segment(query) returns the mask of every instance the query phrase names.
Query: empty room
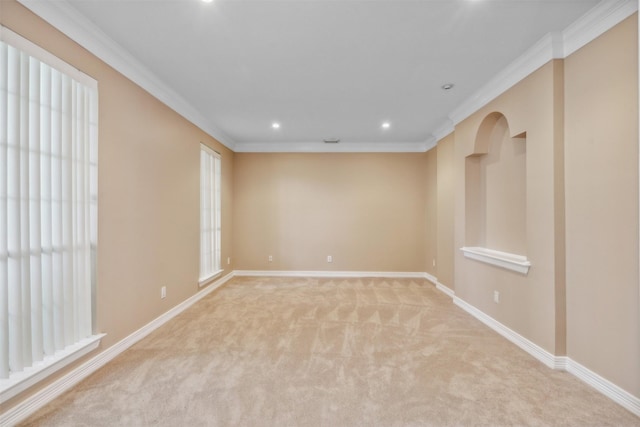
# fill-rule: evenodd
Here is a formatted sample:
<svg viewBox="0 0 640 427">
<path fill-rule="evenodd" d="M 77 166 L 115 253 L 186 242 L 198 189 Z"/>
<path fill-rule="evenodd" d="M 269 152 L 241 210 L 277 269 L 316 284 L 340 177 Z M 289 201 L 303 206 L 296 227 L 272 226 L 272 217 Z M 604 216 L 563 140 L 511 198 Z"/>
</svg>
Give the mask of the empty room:
<svg viewBox="0 0 640 427">
<path fill-rule="evenodd" d="M 409 426 L 487 425 L 640 426 L 639 30 L 636 0 L 0 0 L 0 426 Z"/>
</svg>

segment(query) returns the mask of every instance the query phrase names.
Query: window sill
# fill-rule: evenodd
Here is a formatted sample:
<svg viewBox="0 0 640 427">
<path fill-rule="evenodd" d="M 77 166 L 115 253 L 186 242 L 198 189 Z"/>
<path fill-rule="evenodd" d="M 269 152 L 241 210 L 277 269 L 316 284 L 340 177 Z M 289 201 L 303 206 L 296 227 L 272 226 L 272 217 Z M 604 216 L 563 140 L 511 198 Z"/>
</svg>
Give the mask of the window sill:
<svg viewBox="0 0 640 427">
<path fill-rule="evenodd" d="M 10 378 L 0 380 L 0 404 L 5 402 L 57 371 L 77 360 L 97 348 L 105 334 L 98 334 L 87 338 L 62 350 L 57 352 L 50 356 L 45 357 L 43 361 L 37 362 L 31 367 L 17 373 L 10 375 Z"/>
<path fill-rule="evenodd" d="M 219 277 L 220 277 L 224 270 L 223 271 L 222 269 L 215 272 L 209 276 L 200 279 L 198 283 L 199 283 L 199 287 L 203 287 L 207 285 Z"/>
<path fill-rule="evenodd" d="M 464 247 L 460 249 L 464 254 L 465 257 L 471 259 L 517 272 L 524 275 L 528 274 L 531 263 L 527 260 L 526 256 L 519 255 L 498 251 L 481 247 Z"/>
</svg>

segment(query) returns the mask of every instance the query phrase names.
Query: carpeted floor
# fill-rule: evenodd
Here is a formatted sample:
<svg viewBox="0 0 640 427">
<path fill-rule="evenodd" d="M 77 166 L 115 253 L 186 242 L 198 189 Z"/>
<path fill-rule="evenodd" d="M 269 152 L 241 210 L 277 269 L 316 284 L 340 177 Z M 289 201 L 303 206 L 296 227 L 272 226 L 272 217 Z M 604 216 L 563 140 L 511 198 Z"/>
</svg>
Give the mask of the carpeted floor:
<svg viewBox="0 0 640 427">
<path fill-rule="evenodd" d="M 640 426 L 640 419 L 569 374 L 549 369 L 452 304 L 451 300 L 426 281 L 405 279 L 343 279 L 235 278 L 142 341 L 70 391 L 31 417 L 24 425 L 61 426 L 421 426 L 471 425 Z"/>
</svg>

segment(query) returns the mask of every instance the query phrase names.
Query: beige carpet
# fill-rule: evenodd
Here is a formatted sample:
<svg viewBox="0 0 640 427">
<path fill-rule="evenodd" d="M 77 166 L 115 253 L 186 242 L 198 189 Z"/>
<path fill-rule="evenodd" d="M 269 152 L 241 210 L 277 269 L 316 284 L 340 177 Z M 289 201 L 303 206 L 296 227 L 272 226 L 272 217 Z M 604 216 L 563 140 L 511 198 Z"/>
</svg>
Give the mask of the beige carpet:
<svg viewBox="0 0 640 427">
<path fill-rule="evenodd" d="M 450 299 L 423 280 L 236 278 L 157 331 L 28 420 L 26 425 L 65 426 L 416 426 L 472 425 L 639 426 L 640 419 L 565 372 L 552 371 L 453 305 Z"/>
</svg>

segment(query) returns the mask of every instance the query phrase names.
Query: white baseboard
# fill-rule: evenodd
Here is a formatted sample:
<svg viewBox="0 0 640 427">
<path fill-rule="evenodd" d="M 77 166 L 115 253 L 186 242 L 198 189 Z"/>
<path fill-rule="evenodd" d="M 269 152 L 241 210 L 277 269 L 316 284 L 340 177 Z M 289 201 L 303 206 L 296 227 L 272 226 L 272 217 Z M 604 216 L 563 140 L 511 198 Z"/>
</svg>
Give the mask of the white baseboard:
<svg viewBox="0 0 640 427">
<path fill-rule="evenodd" d="M 221 286 L 235 276 L 308 277 L 376 277 L 399 278 L 422 278 L 434 283 L 437 289 L 452 297 L 454 303 L 495 331 L 552 369 L 565 370 L 580 379 L 634 414 L 640 417 L 640 399 L 566 356 L 555 356 L 458 297 L 453 290 L 438 282 L 437 278 L 428 273 L 402 272 L 361 272 L 313 271 L 273 271 L 241 270 L 229 273 L 212 284 L 114 345 L 6 412 L 0 415 L 0 425 L 12 426 L 23 420 L 100 368 L 131 346 L 214 290 Z"/>
<path fill-rule="evenodd" d="M 125 338 L 71 371 L 62 377 L 0 415 L 0 426 L 12 426 L 22 421 L 53 400 L 105 365 L 130 347 L 210 293 L 221 286 L 233 277 L 235 273 L 231 272 L 160 316 Z"/>
<path fill-rule="evenodd" d="M 351 271 L 299 271 L 265 270 L 234 270 L 235 276 L 270 277 L 307 277 L 330 278 L 366 278 L 370 277 L 381 278 L 424 278 L 426 273 L 420 272 L 393 272 Z"/>
<path fill-rule="evenodd" d="M 554 368 L 555 370 L 568 371 L 567 367 L 570 361 L 570 359 L 566 356 L 555 356 L 555 364 Z"/>
<path fill-rule="evenodd" d="M 434 285 L 438 283 L 438 282 L 437 278 L 429 273 L 425 272 L 424 274 L 423 272 L 423 277 L 427 280 L 434 284 Z"/>
<path fill-rule="evenodd" d="M 640 417 L 640 399 L 606 379 L 566 356 L 555 356 L 504 325 L 478 309 L 459 298 L 454 296 L 453 301 L 454 303 L 511 342 L 519 347 L 550 368 L 567 371 L 634 414 Z"/>
<path fill-rule="evenodd" d="M 640 399 L 580 364 L 567 357 L 567 365 L 565 370 L 600 392 L 640 418 Z"/>
<path fill-rule="evenodd" d="M 437 289 L 444 293 L 453 299 L 455 297 L 455 293 L 454 290 L 453 290 L 448 287 L 438 282 L 435 283 Z"/>
<path fill-rule="evenodd" d="M 444 284 L 440 283 L 436 277 L 428 273 L 424 273 L 425 278 L 436 286 L 436 288 L 447 295 L 453 299 L 455 296 L 455 292 Z"/>
<path fill-rule="evenodd" d="M 557 370 L 555 356 L 529 340 L 491 317 L 458 297 L 454 297 L 452 302 L 507 339 L 537 359 L 550 368 Z"/>
</svg>

